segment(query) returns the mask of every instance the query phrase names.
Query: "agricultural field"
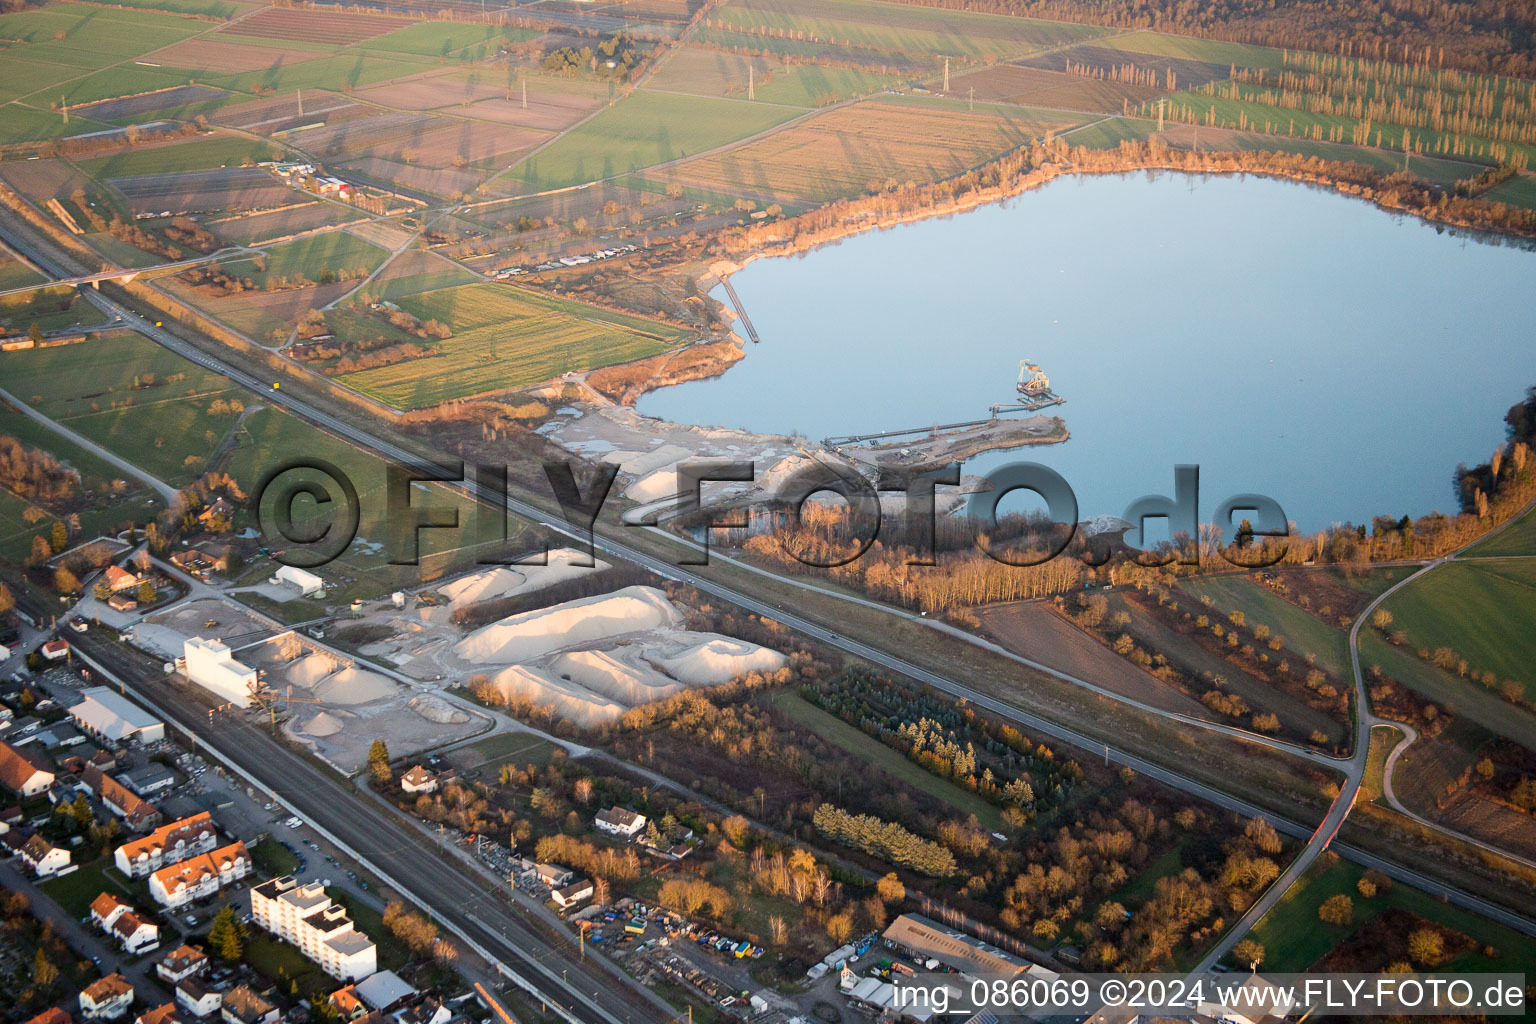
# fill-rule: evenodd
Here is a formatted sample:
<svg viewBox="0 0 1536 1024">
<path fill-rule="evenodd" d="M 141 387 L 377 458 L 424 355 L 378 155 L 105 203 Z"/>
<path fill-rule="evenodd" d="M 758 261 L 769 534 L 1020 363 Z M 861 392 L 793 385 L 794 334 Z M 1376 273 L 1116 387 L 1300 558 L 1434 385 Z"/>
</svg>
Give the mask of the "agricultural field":
<svg viewBox="0 0 1536 1024">
<path fill-rule="evenodd" d="M 795 115 L 797 111 L 780 106 L 740 101 L 638 91 L 560 137 L 512 169 L 499 183 L 505 190 L 541 190 L 614 177 L 711 150 L 769 129 Z"/>
<path fill-rule="evenodd" d="M 56 332 L 78 327 L 92 327 L 105 322 L 106 317 L 98 308 L 87 301 L 73 288 L 62 286 L 29 292 L 0 296 L 0 334 L 25 334 L 34 323 L 44 332 Z"/>
<path fill-rule="evenodd" d="M 1505 737 L 1529 749 L 1536 750 L 1536 713 L 1515 706 L 1501 696 L 1484 688 L 1481 684 L 1441 669 L 1417 657 L 1414 650 L 1393 646 L 1371 629 L 1361 629 L 1360 644 L 1362 665 L 1368 669 L 1379 665 L 1385 674 L 1433 703 L 1451 710 L 1458 717 L 1474 723 L 1491 733 Z"/>
<path fill-rule="evenodd" d="M 1524 560 L 1481 560 L 1449 562 L 1390 597 L 1385 607 L 1393 614 L 1393 629 L 1406 630 L 1409 648 L 1449 648 L 1468 663 L 1473 673 L 1494 672 L 1500 680 L 1522 684 L 1526 699 L 1536 697 L 1536 632 L 1529 627 L 1536 618 L 1536 565 Z"/>
<path fill-rule="evenodd" d="M 294 202 L 298 197 L 292 188 L 265 170 L 253 167 L 235 167 L 198 171 L 188 171 L 107 179 L 126 200 L 130 213 L 151 214 L 156 212 L 185 213 L 231 210 L 248 210 L 281 206 Z"/>
<path fill-rule="evenodd" d="M 202 86 L 186 85 L 142 95 L 108 99 L 71 109 L 71 120 L 83 115 L 105 122 L 125 124 L 133 122 L 141 123 L 151 116 L 192 119 L 199 114 L 209 114 L 234 98 L 229 94 Z"/>
<path fill-rule="evenodd" d="M 951 85 L 951 95 L 969 98 L 973 89 L 975 99 L 985 102 L 997 102 L 1036 107 L 1110 113 L 1121 113 L 1128 103 L 1134 105 L 1160 92 L 1155 87 L 1101 80 L 1031 67 L 1004 64 L 953 77 Z"/>
<path fill-rule="evenodd" d="M 477 60 L 489 54 L 493 54 L 502 46 L 530 40 L 538 35 L 532 30 L 446 22 L 426 22 L 400 28 L 358 44 L 364 49 L 383 52 L 409 54 L 432 58 Z"/>
<path fill-rule="evenodd" d="M 814 41 L 837 41 L 846 47 L 899 55 L 928 57 L 961 56 L 974 59 L 1003 58 L 1106 34 L 1104 29 L 1083 25 L 868 2 L 864 0 L 736 0 L 715 11 L 709 22 L 710 27 L 771 37 L 777 34 Z"/>
<path fill-rule="evenodd" d="M 385 250 L 346 231 L 328 231 L 263 249 L 265 268 L 261 270 L 246 258 L 226 264 L 230 273 L 251 278 L 260 288 L 268 287 L 276 278 L 293 278 L 302 274 L 315 281 L 326 268 L 337 274 L 360 279 L 379 266 L 388 255 Z"/>
<path fill-rule="evenodd" d="M 188 37 L 207 28 L 207 24 L 156 12 L 125 10 L 71 3 L 55 3 L 0 16 L 0 38 L 7 39 L 6 62 L 0 65 L 0 82 L 8 92 L 19 95 L 45 87 L 47 80 L 12 78 L 30 73 L 32 63 L 70 68 L 69 78 L 130 59 Z M 131 63 L 118 70 L 130 75 L 137 66 Z M 9 69 L 11 60 L 27 62 L 15 70 Z"/>
<path fill-rule="evenodd" d="M 1284 66 L 1284 50 L 1273 48 L 1218 40 L 1151 32 L 1129 32 L 1109 36 L 1099 41 L 1100 45 L 1129 53 L 1193 61 L 1221 66 L 1228 69 L 1232 67 L 1276 70 Z"/>
<path fill-rule="evenodd" d="M 647 83 L 648 88 L 664 92 L 680 92 L 704 96 L 746 98 L 750 84 L 758 101 L 810 108 L 875 92 L 898 85 L 903 80 L 897 76 L 856 69 L 810 64 L 789 64 L 777 58 L 736 54 L 704 47 L 685 46 L 669 55 Z"/>
<path fill-rule="evenodd" d="M 407 249 L 386 264 L 358 297 L 359 301 L 400 300 L 411 295 L 468 284 L 483 283 L 484 278 L 434 253 Z"/>
<path fill-rule="evenodd" d="M 1043 70 L 1068 73 L 1091 80 L 1123 82 L 1152 88 L 1156 91 L 1167 91 L 1226 80 L 1230 72 L 1230 66 L 1174 57 L 1131 53 L 1095 44 L 1088 44 L 1049 52 L 1017 61 L 1017 65 Z"/>
<path fill-rule="evenodd" d="M 1185 582 L 1179 588 L 1199 598 L 1209 597 L 1215 610 L 1224 616 L 1233 611 L 1243 611 L 1248 626 L 1267 625 L 1277 635 L 1285 638 L 1287 648 L 1302 655 L 1313 654 L 1319 666 L 1341 679 L 1349 679 L 1352 673 L 1348 650 L 1348 639 L 1345 631 L 1269 592 L 1243 575 L 1223 575 Z"/>
<path fill-rule="evenodd" d="M 13 256 L 7 251 L 0 249 L 0 291 L 44 282 L 44 277 L 21 260 Z"/>
<path fill-rule="evenodd" d="M 829 111 L 727 152 L 689 161 L 664 174 L 664 178 L 723 192 L 806 201 L 823 201 L 880 188 L 886 180 L 924 182 L 954 176 L 1071 122 L 1070 117 L 1018 108 L 992 108 L 972 113 L 961 107 L 942 107 L 873 100 Z"/>
<path fill-rule="evenodd" d="M 66 122 L 59 113 L 16 103 L 10 103 L 0 106 L 0 140 L 39 140 L 57 138 L 107 128 L 105 123 L 72 113 Z"/>
<path fill-rule="evenodd" d="M 176 487 L 192 482 L 203 471 L 205 459 L 233 429 L 240 417 L 228 408 L 229 401 L 245 402 L 250 396 L 225 378 L 200 368 L 138 334 L 125 334 L 58 348 L 26 350 L 3 354 L 7 389 L 47 416 L 83 436 L 105 446 L 134 466 Z"/>
<path fill-rule="evenodd" d="M 408 27 L 413 23 L 407 19 L 373 15 L 300 9 L 272 8 L 243 19 L 221 31 L 220 35 L 257 37 L 306 42 L 332 47 L 343 47 Z"/>
<path fill-rule="evenodd" d="M 1529 174 L 1521 174 L 1497 185 L 1482 194 L 1481 198 L 1526 208 L 1536 209 L 1536 176 Z"/>
<path fill-rule="evenodd" d="M 402 308 L 421 320 L 435 319 L 449 326 L 453 336 L 433 344 L 439 354 L 339 377 L 343 383 L 399 408 L 425 407 L 460 397 L 535 384 L 568 373 L 642 358 L 681 344 L 687 333 L 675 328 L 504 286 L 482 284 L 427 292 L 397 300 Z"/>
<path fill-rule="evenodd" d="M 124 178 L 182 173 L 186 171 L 245 166 L 281 157 L 281 150 L 273 144 L 245 138 L 225 136 L 215 136 L 122 150 L 115 154 L 78 161 L 77 165 L 83 173 L 101 179 Z"/>
<path fill-rule="evenodd" d="M 1251 935 L 1267 951 L 1263 967 L 1272 972 L 1302 972 L 1387 911 L 1401 911 L 1458 933 L 1471 940 L 1468 951 L 1436 967 L 1437 972 L 1525 972 L 1536 959 L 1536 940 L 1439 900 L 1400 882 L 1368 899 L 1359 894 L 1356 886 L 1365 870 L 1330 853 L 1318 861 L 1276 907 L 1260 921 Z M 1354 906 L 1353 922 L 1343 926 L 1322 922 L 1318 917 L 1318 909 L 1331 895 L 1348 894 Z M 1383 964 L 1359 969 L 1379 969 Z M 1492 950 L 1492 955 L 1484 955 L 1483 949 Z"/>
<path fill-rule="evenodd" d="M 1507 556 L 1536 555 L 1536 509 L 1532 509 L 1515 522 L 1511 524 L 1495 536 L 1479 543 L 1466 551 L 1466 557 L 1487 558 Z"/>
</svg>

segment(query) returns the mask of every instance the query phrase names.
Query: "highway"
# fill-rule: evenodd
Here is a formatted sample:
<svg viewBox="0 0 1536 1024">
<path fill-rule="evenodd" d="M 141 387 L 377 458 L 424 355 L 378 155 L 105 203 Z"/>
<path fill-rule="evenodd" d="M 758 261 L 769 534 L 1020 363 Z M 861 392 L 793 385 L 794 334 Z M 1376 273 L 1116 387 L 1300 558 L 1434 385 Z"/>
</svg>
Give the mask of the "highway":
<svg viewBox="0 0 1536 1024">
<path fill-rule="evenodd" d="M 167 678 L 124 658 L 114 644 L 93 632 L 70 637 L 77 650 L 112 674 L 151 709 L 235 765 L 302 818 L 324 830 L 439 919 L 446 921 L 538 989 L 536 997 L 563 1008 L 562 1016 L 571 1024 L 613 1024 L 668 1021 L 674 1018 L 639 991 L 639 985 L 609 971 L 606 959 L 579 960 L 567 937 L 553 935 L 490 892 L 480 878 L 449 859 L 444 849 L 417 829 L 349 790 L 336 776 L 312 760 L 285 747 L 247 718 L 230 714 L 208 715 L 212 700 L 197 704 L 200 692 L 167 684 Z"/>
<path fill-rule="evenodd" d="M 1305 847 L 1238 926 L 1229 930 L 1207 959 L 1212 963 L 1229 949 L 1258 917 L 1258 907 L 1272 907 L 1333 839 L 1351 809 L 1365 769 L 1369 730 L 1362 683 L 1357 681 L 1357 736 L 1352 758 L 1338 765 L 1346 771 L 1346 780 L 1319 827 L 1313 829 L 1275 816 L 1245 801 L 1026 710 L 1001 701 L 879 649 L 607 537 L 596 536 L 593 545 L 604 554 L 639 565 L 664 578 L 685 583 L 704 593 L 765 617 L 889 671 L 906 676 L 1023 725 L 1043 735 L 1090 750 L 1104 749 L 1107 755 L 1149 777 L 1225 809 L 1250 817 L 1265 816 L 1282 833 L 1308 840 Z M 219 360 L 89 288 L 87 297 L 110 315 L 185 358 L 263 395 L 264 400 L 281 406 L 363 448 L 405 466 L 422 466 L 423 458 L 320 409 L 293 394 Z M 1377 862 L 1387 873 L 1482 913 L 1536 935 L 1536 923 L 1414 874 Z M 505 504 L 511 512 L 585 546 L 588 537 L 553 514 L 509 496 Z M 2 223 L 0 229 L 9 242 L 55 276 L 68 276 L 68 269 L 52 266 Z M 469 482 L 463 488 L 481 501 L 494 497 Z M 1340 852 L 1364 862 L 1368 855 L 1341 847 Z M 315 821 L 329 822 L 332 811 L 323 805 Z"/>
</svg>

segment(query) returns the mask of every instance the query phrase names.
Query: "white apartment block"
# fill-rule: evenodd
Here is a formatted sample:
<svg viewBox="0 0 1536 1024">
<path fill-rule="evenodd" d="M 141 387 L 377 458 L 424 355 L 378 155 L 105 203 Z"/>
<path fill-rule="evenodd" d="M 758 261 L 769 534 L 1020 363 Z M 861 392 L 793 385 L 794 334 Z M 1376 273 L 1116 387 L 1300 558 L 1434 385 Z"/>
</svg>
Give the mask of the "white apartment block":
<svg viewBox="0 0 1536 1024">
<path fill-rule="evenodd" d="M 343 907 L 335 905 L 318 882 L 299 884 L 291 875 L 268 880 L 251 890 L 252 915 L 257 924 L 295 946 L 328 974 L 343 981 L 355 981 L 372 975 L 377 969 L 376 947 L 373 941 L 357 930 Z"/>
</svg>

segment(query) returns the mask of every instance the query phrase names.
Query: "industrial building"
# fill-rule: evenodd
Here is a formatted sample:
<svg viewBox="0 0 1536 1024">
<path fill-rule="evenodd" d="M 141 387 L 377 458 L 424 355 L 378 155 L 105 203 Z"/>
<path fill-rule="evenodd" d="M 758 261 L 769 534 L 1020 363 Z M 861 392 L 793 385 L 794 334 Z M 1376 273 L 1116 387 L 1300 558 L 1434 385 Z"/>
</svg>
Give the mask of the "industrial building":
<svg viewBox="0 0 1536 1024">
<path fill-rule="evenodd" d="M 250 707 L 252 695 L 258 686 L 257 675 L 255 670 L 235 660 L 229 647 L 218 640 L 193 637 L 184 641 L 184 659 L 187 678 L 240 708 Z"/>
<path fill-rule="evenodd" d="M 115 745 L 132 742 L 147 744 L 163 740 L 165 736 L 164 723 L 110 687 L 98 686 L 82 690 L 83 701 L 69 708 L 69 713 L 81 729 L 102 741 Z"/>
</svg>

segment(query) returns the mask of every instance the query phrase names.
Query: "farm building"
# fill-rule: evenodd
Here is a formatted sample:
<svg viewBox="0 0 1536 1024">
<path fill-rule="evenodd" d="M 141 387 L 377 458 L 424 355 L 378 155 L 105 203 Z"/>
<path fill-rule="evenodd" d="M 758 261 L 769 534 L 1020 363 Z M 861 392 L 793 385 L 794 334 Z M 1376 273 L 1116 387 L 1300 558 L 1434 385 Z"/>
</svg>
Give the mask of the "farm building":
<svg viewBox="0 0 1536 1024">
<path fill-rule="evenodd" d="M 241 708 L 249 707 L 251 696 L 257 685 L 256 671 L 235 660 L 229 648 L 217 639 L 206 640 L 201 637 L 194 637 L 184 641 L 184 654 L 187 678 Z"/>
</svg>

